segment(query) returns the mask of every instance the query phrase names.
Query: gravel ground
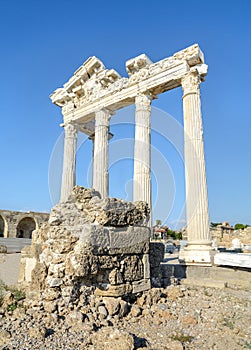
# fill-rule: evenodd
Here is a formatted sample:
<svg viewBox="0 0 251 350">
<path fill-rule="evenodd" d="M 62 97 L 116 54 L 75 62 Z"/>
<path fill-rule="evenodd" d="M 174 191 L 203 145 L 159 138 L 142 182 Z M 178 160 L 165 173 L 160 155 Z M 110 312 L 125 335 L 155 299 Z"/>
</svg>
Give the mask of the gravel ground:
<svg viewBox="0 0 251 350">
<path fill-rule="evenodd" d="M 169 349 L 177 350 L 188 349 L 208 350 L 212 349 L 223 350 L 251 349 L 251 292 L 242 290 L 205 288 L 199 287 L 169 286 L 165 289 L 154 288 L 140 295 L 136 298 L 125 300 L 90 296 L 87 303 L 83 305 L 79 302 L 68 306 L 68 308 L 52 311 L 46 311 L 42 302 L 32 302 L 24 300 L 13 303 L 13 295 L 9 292 L 5 295 L 0 312 L 0 349 L 8 350 L 15 349 L 22 350 L 27 349 L 82 349 L 115 350 L 148 349 L 156 350 Z M 13 311 L 15 303 L 20 305 Z"/>
</svg>

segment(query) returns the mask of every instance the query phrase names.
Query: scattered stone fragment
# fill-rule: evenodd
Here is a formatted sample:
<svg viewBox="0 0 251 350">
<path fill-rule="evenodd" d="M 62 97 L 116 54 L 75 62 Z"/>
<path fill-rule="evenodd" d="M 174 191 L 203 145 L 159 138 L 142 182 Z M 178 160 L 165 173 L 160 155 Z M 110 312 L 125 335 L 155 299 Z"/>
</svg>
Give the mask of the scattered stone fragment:
<svg viewBox="0 0 251 350">
<path fill-rule="evenodd" d="M 35 300 L 25 299 L 22 306 L 18 306 L 15 310 L 1 307 L 0 322 L 0 347 L 5 350 L 14 349 L 27 350 L 42 349 L 55 350 L 62 349 L 66 350 L 79 349 L 87 350 L 108 349 L 136 349 L 157 350 L 170 349 L 174 350 L 243 349 L 248 349 L 251 345 L 251 322 L 251 301 L 249 292 L 244 290 L 220 289 L 177 286 L 173 288 L 155 288 L 130 299 L 96 296 L 86 287 L 81 290 L 82 299 L 74 303 L 65 304 L 63 300 L 54 312 L 46 311 L 42 300 Z M 176 295 L 171 301 L 169 295 Z M 47 303 L 55 301 L 47 299 Z"/>
<path fill-rule="evenodd" d="M 133 350 L 134 348 L 134 340 L 132 335 L 125 331 L 122 331 L 117 329 L 113 329 L 110 327 L 105 327 L 100 330 L 97 333 L 93 334 L 92 341 L 93 345 L 94 345 L 96 350 Z"/>
</svg>

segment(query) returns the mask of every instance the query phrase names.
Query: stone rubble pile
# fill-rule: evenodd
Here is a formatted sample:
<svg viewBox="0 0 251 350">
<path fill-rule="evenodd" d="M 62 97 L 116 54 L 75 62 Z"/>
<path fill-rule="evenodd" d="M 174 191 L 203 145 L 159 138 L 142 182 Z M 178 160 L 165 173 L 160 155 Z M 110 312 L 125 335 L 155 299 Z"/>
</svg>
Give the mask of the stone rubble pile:
<svg viewBox="0 0 251 350">
<path fill-rule="evenodd" d="M 150 229 L 144 225 L 149 216 L 149 208 L 145 202 L 130 203 L 113 198 L 101 199 L 99 193 L 92 189 L 87 189 L 76 185 L 67 201 L 56 205 L 52 210 L 48 221 L 38 230 L 33 232 L 32 246 L 23 248 L 19 283 L 21 288 L 26 290 L 28 295 L 32 298 L 36 297 L 42 301 L 45 309 L 49 312 L 60 311 L 66 307 L 70 308 L 80 300 L 84 302 L 86 297 L 91 294 L 118 297 L 147 290 L 151 287 L 150 278 L 149 252 L 150 248 Z"/>
<path fill-rule="evenodd" d="M 171 285 L 166 288 L 154 288 L 130 297 L 117 298 L 97 296 L 93 294 L 87 294 L 85 299 L 62 309 L 48 310 L 42 301 L 26 299 L 18 301 L 18 307 L 13 310 L 13 293 L 7 292 L 0 307 L 0 349 L 5 350 L 17 349 L 22 350 L 26 349 L 55 350 L 61 349 L 120 350 L 146 349 L 157 350 L 206 350 L 211 349 L 218 350 L 229 349 L 234 350 L 249 349 L 251 345 L 251 300 L 249 292 L 226 289 L 221 290 L 212 288 L 176 286 Z"/>
</svg>

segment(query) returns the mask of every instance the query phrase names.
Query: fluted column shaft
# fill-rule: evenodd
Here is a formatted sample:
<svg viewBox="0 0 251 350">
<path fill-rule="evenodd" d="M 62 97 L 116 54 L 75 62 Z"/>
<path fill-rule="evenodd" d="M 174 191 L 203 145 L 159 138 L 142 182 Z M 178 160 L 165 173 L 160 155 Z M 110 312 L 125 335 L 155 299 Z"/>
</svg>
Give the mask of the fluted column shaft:
<svg viewBox="0 0 251 350">
<path fill-rule="evenodd" d="M 95 138 L 95 134 L 94 134 L 90 136 L 89 135 L 89 140 L 93 141 L 92 142 L 92 188 L 93 186 L 93 178 L 94 174 L 93 176 L 94 172 L 94 152 Z"/>
<path fill-rule="evenodd" d="M 107 109 L 103 109 L 96 112 L 95 117 L 95 137 L 94 148 L 93 171 L 93 186 L 96 190 L 100 192 L 102 198 L 108 197 L 109 187 L 108 162 L 108 147 L 109 125 L 111 113 Z"/>
<path fill-rule="evenodd" d="M 64 145 L 64 151 L 63 168 L 61 188 L 61 202 L 66 201 L 76 183 L 76 157 L 77 135 L 77 129 L 75 125 L 71 124 L 66 124 L 64 127 L 65 132 Z"/>
<path fill-rule="evenodd" d="M 184 129 L 184 145 L 185 167 L 186 191 L 187 232 L 188 238 L 188 248 L 196 249 L 196 245 L 200 249 L 204 246 L 211 246 L 211 241 L 209 225 L 208 200 L 204 152 L 203 133 L 200 95 L 200 85 L 201 79 L 197 71 L 191 71 L 182 79 L 183 97 Z"/>
<path fill-rule="evenodd" d="M 151 106 L 152 96 L 145 94 L 141 94 L 135 97 L 135 103 L 136 110 L 135 115 L 135 133 L 134 156 L 134 201 L 142 200 L 148 203 L 150 210 L 149 227 L 152 223 L 152 214 L 151 212 L 152 208 L 151 185 L 151 124 L 150 120 L 151 114 Z"/>
</svg>

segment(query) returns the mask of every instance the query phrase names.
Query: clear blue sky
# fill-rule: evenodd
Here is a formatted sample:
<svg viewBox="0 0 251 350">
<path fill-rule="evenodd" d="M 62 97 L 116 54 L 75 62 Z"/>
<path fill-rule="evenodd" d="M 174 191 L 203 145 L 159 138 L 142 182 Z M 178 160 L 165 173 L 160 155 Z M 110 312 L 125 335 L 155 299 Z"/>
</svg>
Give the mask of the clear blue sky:
<svg viewBox="0 0 251 350">
<path fill-rule="evenodd" d="M 251 76 L 250 60 L 251 54 L 251 4 L 250 0 L 232 1 L 157 1 L 108 1 L 58 0 L 28 1 L 1 1 L 0 10 L 1 62 L 0 68 L 1 84 L 1 135 L 0 140 L 1 160 L 0 183 L 0 209 L 49 211 L 52 205 L 48 188 L 48 174 L 49 160 L 55 143 L 62 131 L 59 125 L 62 121 L 60 109 L 51 103 L 49 96 L 56 88 L 61 86 L 88 57 L 94 55 L 100 58 L 108 68 L 114 68 L 122 75 L 126 75 L 125 61 L 145 52 L 153 61 L 157 61 L 197 42 L 204 52 L 209 71 L 206 82 L 201 87 L 210 213 L 210 221 L 225 221 L 251 224 L 251 188 L 250 184 L 251 164 L 251 92 L 250 88 Z M 170 173 L 163 167 L 167 182 L 175 184 L 175 193 L 170 193 L 175 205 L 167 219 L 168 225 L 177 221 L 184 201 L 184 176 L 181 162 L 177 154 L 162 140 L 153 136 L 153 141 L 168 158 Z M 154 102 L 154 106 L 168 113 L 182 123 L 181 88 L 162 95 Z M 131 160 L 123 160 L 126 169 L 130 169 L 127 176 L 114 166 L 111 175 L 112 196 L 126 196 L 125 181 L 130 188 Z M 86 185 L 84 164 L 92 149 L 89 144 L 78 154 L 78 183 Z M 170 206 L 168 195 L 161 199 L 155 218 L 165 219 L 165 212 Z M 125 132 L 115 125 L 115 141 Z M 132 128 L 128 126 L 125 137 L 133 137 Z"/>
</svg>

